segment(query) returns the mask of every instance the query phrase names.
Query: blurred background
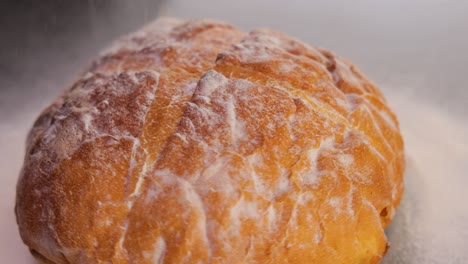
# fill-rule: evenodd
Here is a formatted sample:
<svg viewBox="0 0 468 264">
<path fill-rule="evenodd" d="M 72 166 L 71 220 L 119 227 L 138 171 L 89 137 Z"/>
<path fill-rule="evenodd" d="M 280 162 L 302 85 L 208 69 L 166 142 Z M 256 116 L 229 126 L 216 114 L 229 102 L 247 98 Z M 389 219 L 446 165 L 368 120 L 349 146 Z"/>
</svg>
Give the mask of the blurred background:
<svg viewBox="0 0 468 264">
<path fill-rule="evenodd" d="M 468 184 L 468 65 L 468 1 L 446 0 L 395 0 L 391 1 L 355 0 L 314 1 L 300 0 L 239 0 L 233 1 L 211 0 L 40 0 L 3 0 L 0 4 L 0 186 L 0 255 L 11 263 L 35 263 L 21 242 L 18 234 L 13 211 L 16 180 L 23 160 L 25 137 L 35 118 L 61 91 L 70 85 L 97 54 L 118 36 L 131 32 L 160 16 L 173 16 L 187 18 L 203 17 L 223 20 L 246 30 L 261 27 L 275 28 L 314 46 L 324 47 L 354 62 L 367 76 L 381 87 L 399 117 L 405 140 L 408 163 L 405 197 L 394 222 L 387 232 L 392 247 L 383 263 L 468 263 L 468 206 L 465 188 Z"/>
</svg>

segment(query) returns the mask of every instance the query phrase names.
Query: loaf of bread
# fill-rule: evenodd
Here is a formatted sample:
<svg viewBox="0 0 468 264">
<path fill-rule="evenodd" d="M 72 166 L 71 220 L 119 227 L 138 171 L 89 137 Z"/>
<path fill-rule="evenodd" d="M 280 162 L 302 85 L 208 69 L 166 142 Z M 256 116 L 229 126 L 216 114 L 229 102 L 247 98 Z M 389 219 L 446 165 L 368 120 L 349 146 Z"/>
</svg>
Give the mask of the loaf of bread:
<svg viewBox="0 0 468 264">
<path fill-rule="evenodd" d="M 229 263 L 378 263 L 389 247 L 383 229 L 390 223 L 403 192 L 404 152 L 398 121 L 379 89 L 351 63 L 326 50 L 313 48 L 279 32 L 262 29 L 245 33 L 228 24 L 207 20 L 182 20 L 165 18 L 157 20 L 136 33 L 119 40 L 101 55 L 69 89 L 40 115 L 28 136 L 25 161 L 17 187 L 16 214 L 22 240 L 41 263 L 210 263 L 214 264 Z"/>
</svg>

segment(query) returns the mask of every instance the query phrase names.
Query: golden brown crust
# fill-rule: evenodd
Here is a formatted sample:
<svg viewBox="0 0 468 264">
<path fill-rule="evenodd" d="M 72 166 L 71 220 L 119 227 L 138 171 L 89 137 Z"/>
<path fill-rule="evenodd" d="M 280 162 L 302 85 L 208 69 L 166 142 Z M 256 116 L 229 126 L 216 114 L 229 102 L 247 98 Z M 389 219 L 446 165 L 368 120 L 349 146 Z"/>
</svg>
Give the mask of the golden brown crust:
<svg viewBox="0 0 468 264">
<path fill-rule="evenodd" d="M 252 263 L 377 263 L 386 252 L 387 244 L 383 229 L 390 223 L 403 192 L 403 144 L 396 117 L 388 107 L 381 92 L 350 63 L 327 51 L 312 48 L 281 33 L 268 30 L 257 30 L 246 34 L 228 25 L 214 21 L 161 19 L 119 42 L 103 54 L 80 80 L 40 116 L 29 135 L 26 159 L 18 185 L 16 212 L 22 238 L 39 260 L 45 263 Z"/>
</svg>

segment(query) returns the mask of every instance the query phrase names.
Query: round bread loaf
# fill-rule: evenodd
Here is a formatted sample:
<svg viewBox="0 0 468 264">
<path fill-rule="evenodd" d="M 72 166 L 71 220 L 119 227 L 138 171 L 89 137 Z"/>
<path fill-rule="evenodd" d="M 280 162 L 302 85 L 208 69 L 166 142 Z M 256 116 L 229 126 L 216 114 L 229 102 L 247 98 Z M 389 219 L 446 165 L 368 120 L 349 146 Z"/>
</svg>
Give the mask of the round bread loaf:
<svg viewBox="0 0 468 264">
<path fill-rule="evenodd" d="M 402 195 L 404 163 L 403 144 L 397 119 L 387 105 L 381 92 L 349 62 L 325 50 L 313 48 L 276 31 L 256 30 L 246 33 L 224 23 L 206 20 L 160 19 L 135 33 L 118 41 L 90 66 L 77 82 L 40 115 L 29 134 L 24 164 L 17 187 L 16 214 L 21 236 L 35 257 L 42 263 L 307 263 L 378 263 L 389 247 L 383 230 L 390 222 Z"/>
</svg>

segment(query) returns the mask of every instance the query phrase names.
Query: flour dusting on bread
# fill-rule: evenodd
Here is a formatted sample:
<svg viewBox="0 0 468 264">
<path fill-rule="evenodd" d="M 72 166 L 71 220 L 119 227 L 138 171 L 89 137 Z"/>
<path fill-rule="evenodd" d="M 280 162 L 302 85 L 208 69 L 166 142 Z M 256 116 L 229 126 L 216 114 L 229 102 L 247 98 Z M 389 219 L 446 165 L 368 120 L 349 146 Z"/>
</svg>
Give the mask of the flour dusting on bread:
<svg viewBox="0 0 468 264">
<path fill-rule="evenodd" d="M 22 238 L 40 259 L 55 263 L 342 263 L 350 262 L 377 263 L 387 249 L 387 242 L 383 230 L 390 222 L 401 198 L 404 163 L 403 144 L 396 117 L 388 107 L 382 94 L 354 65 L 328 51 L 311 47 L 282 33 L 266 29 L 245 33 L 227 24 L 209 20 L 182 20 L 169 18 L 157 20 L 135 33 L 118 40 L 95 61 L 81 78 L 39 117 L 29 136 L 27 156 L 18 186 L 17 215 Z"/>
</svg>

